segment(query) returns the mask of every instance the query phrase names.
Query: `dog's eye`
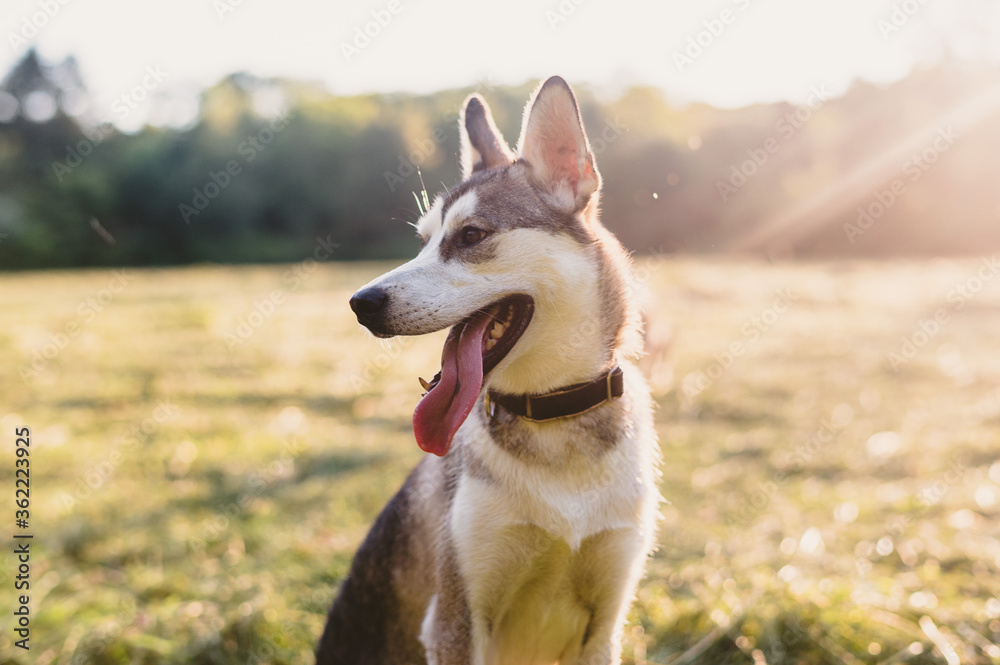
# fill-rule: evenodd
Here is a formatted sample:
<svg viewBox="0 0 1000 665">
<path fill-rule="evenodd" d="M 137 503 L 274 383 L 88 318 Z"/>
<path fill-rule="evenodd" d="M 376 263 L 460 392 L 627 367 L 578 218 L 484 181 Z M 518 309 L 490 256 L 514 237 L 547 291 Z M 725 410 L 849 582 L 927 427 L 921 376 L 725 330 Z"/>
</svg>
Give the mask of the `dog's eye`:
<svg viewBox="0 0 1000 665">
<path fill-rule="evenodd" d="M 487 235 L 487 231 L 471 226 L 467 226 L 461 229 L 459 237 L 462 245 L 469 246 L 475 245 L 484 239 Z"/>
</svg>

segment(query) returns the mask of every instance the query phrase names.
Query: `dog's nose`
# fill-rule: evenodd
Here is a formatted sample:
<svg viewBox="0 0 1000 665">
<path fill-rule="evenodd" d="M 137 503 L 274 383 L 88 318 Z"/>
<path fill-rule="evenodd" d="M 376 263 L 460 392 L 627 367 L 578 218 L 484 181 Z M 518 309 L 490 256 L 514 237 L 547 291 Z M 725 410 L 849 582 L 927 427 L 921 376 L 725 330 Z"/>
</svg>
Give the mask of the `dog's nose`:
<svg viewBox="0 0 1000 665">
<path fill-rule="evenodd" d="M 380 313 L 384 308 L 388 299 L 388 294 L 382 289 L 375 287 L 370 287 L 357 292 L 350 300 L 350 307 L 358 316 L 370 316 Z"/>
</svg>

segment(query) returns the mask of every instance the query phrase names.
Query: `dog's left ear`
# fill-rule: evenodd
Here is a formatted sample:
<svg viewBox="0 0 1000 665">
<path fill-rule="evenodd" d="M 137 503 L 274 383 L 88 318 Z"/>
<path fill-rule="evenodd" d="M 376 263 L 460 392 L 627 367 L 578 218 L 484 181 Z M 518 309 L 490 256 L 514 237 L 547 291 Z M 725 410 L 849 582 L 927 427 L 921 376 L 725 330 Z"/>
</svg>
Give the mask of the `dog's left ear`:
<svg viewBox="0 0 1000 665">
<path fill-rule="evenodd" d="M 528 163 L 532 179 L 544 191 L 550 193 L 561 208 L 574 213 L 584 209 L 602 184 L 582 122 L 575 96 L 566 81 L 558 76 L 552 76 L 540 86 L 527 106 L 518 149 L 518 156 Z"/>
<path fill-rule="evenodd" d="M 464 103 L 460 122 L 462 179 L 466 181 L 473 172 L 506 166 L 513 162 L 514 157 L 502 136 L 495 125 L 490 111 L 484 100 L 477 94 L 471 94 Z"/>
</svg>

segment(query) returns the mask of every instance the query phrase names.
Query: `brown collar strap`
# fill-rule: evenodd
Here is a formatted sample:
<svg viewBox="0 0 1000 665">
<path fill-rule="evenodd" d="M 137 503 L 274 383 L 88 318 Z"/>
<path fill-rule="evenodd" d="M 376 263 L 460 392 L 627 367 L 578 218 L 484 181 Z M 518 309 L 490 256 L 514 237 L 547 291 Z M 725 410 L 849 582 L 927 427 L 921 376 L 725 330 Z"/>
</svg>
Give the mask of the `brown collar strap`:
<svg viewBox="0 0 1000 665">
<path fill-rule="evenodd" d="M 588 383 L 575 384 L 543 395 L 513 395 L 489 391 L 484 398 L 484 406 L 488 417 L 494 417 L 497 405 L 511 413 L 533 422 L 542 422 L 581 414 L 608 401 L 621 397 L 624 392 L 623 371 L 619 365 Z"/>
</svg>

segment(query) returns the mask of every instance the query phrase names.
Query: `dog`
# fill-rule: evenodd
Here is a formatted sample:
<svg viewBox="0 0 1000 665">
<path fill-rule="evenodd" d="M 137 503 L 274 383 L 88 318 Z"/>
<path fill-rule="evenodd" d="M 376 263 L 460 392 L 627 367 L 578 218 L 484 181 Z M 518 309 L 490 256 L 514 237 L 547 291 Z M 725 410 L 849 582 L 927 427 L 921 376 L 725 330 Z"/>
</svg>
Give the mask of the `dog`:
<svg viewBox="0 0 1000 665">
<path fill-rule="evenodd" d="M 639 351 L 639 317 L 631 301 L 629 255 L 597 219 L 601 180 L 573 91 L 561 77 L 551 77 L 538 87 L 527 104 L 517 151 L 513 153 L 497 129 L 488 106 L 478 94 L 466 99 L 460 117 L 462 183 L 438 196 L 415 225 L 424 246 L 415 258 L 365 285 L 349 300 L 359 322 L 378 338 L 425 334 L 450 328 L 442 354 L 442 367 L 415 408 L 413 426 L 416 442 L 427 453 L 374 523 L 336 597 L 316 652 L 319 665 L 603 665 L 619 663 L 626 614 L 654 543 L 659 503 L 659 457 L 649 389 L 633 362 Z"/>
</svg>

